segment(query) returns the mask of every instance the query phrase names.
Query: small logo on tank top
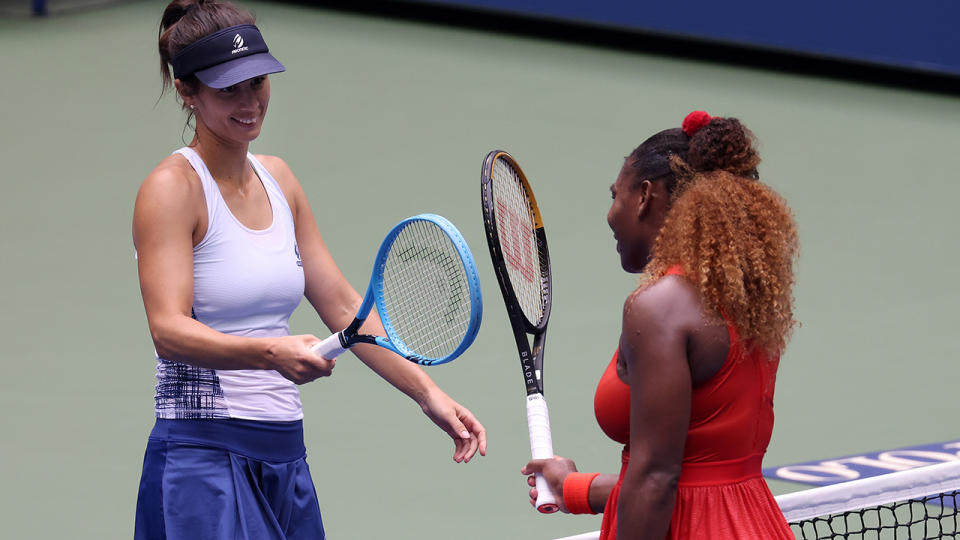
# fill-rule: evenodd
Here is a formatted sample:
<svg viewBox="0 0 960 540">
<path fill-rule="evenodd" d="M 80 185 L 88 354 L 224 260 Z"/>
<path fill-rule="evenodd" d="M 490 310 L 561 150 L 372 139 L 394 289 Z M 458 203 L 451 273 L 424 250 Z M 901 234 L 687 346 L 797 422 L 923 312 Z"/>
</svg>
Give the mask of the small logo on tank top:
<svg viewBox="0 0 960 540">
<path fill-rule="evenodd" d="M 302 261 L 298 247 L 298 246 L 295 242 L 294 250 L 295 248 L 296 262 L 297 266 L 302 267 Z"/>
</svg>

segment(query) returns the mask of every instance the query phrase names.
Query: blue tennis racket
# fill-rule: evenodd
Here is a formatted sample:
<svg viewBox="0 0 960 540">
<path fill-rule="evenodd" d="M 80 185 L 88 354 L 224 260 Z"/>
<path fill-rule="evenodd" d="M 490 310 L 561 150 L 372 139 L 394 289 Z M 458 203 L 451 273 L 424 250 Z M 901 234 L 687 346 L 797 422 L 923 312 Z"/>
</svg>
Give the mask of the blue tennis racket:
<svg viewBox="0 0 960 540">
<path fill-rule="evenodd" d="M 390 350 L 420 365 L 437 365 L 451 361 L 463 353 L 472 343 L 479 329 L 482 313 L 482 299 L 479 279 L 473 257 L 463 237 L 453 224 L 443 217 L 432 214 L 422 214 L 405 219 L 393 227 L 381 244 L 375 260 L 369 286 L 355 318 L 347 328 L 330 336 L 313 348 L 319 355 L 328 359 L 335 358 L 357 343 L 373 344 Z M 380 336 L 357 333 L 375 304 L 386 335 Z"/>
</svg>

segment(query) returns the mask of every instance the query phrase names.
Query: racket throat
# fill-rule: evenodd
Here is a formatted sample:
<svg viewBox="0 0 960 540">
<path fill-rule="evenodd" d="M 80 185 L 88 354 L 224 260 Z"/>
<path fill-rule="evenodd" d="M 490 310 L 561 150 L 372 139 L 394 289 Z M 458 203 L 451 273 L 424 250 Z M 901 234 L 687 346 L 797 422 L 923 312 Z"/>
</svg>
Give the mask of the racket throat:
<svg viewBox="0 0 960 540">
<path fill-rule="evenodd" d="M 366 318 L 365 316 L 363 319 L 355 318 L 346 329 L 338 333 L 341 345 L 346 349 L 349 345 L 349 338 L 358 334 L 359 330 Z"/>
<path fill-rule="evenodd" d="M 528 396 L 539 393 L 543 395 L 543 382 L 542 378 L 543 352 L 545 344 L 545 334 L 541 333 L 534 340 L 532 351 L 528 348 L 526 338 L 516 334 L 521 365 L 523 373 L 526 391 Z"/>
<path fill-rule="evenodd" d="M 536 394 L 543 394 L 543 385 L 541 377 L 541 372 L 532 368 L 532 367 L 528 369 L 526 365 L 524 365 L 524 371 L 525 389 L 528 396 Z"/>
</svg>

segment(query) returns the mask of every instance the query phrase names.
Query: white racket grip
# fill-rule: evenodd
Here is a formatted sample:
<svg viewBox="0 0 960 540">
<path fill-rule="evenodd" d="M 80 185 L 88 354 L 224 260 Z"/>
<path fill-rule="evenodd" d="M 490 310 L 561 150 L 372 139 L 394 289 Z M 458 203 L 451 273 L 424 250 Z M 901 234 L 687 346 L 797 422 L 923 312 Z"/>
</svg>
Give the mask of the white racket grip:
<svg viewBox="0 0 960 540">
<path fill-rule="evenodd" d="M 343 353 L 347 350 L 341 346 L 340 337 L 340 332 L 337 332 L 312 347 L 313 351 L 323 358 L 330 360 L 334 359 Z"/>
<path fill-rule="evenodd" d="M 532 459 L 550 459 L 554 456 L 547 404 L 542 394 L 538 393 L 527 396 L 527 416 Z M 536 505 L 537 510 L 543 513 L 555 513 L 559 508 L 556 497 L 545 478 L 540 474 L 536 474 L 535 477 L 538 494 Z"/>
</svg>

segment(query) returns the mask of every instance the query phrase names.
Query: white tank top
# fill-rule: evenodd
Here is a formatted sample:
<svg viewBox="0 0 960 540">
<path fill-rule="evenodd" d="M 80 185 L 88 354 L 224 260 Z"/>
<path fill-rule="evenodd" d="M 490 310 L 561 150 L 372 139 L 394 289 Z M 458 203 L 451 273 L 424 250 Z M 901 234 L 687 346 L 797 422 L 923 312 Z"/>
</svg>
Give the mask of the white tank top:
<svg viewBox="0 0 960 540">
<path fill-rule="evenodd" d="M 252 154 L 247 155 L 268 196 L 273 218 L 270 227 L 260 230 L 248 229 L 232 214 L 200 156 L 192 148 L 184 147 L 176 152 L 187 158 L 202 181 L 208 215 L 206 236 L 193 249 L 194 283 L 193 318 L 222 333 L 248 337 L 269 337 L 289 335 L 289 317 L 299 304 L 304 292 L 304 277 L 295 235 L 292 213 L 278 184 Z M 158 357 L 155 407 L 157 418 L 235 418 L 266 421 L 287 421 L 301 419 L 303 415 L 297 386 L 274 370 L 214 370 L 192 366 Z"/>
</svg>

